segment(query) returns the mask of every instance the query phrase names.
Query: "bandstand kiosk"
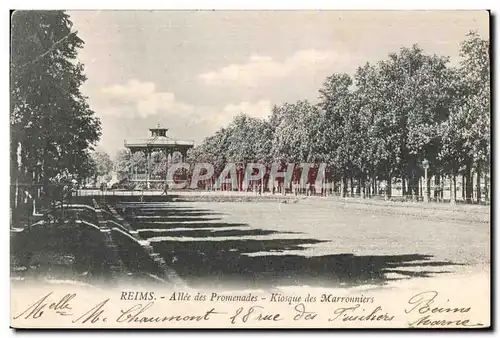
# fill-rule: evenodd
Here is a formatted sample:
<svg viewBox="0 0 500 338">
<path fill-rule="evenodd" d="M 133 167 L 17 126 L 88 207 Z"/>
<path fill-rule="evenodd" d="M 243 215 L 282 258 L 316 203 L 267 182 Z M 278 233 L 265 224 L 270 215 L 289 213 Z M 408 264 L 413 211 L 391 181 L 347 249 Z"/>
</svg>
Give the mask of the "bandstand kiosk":
<svg viewBox="0 0 500 338">
<path fill-rule="evenodd" d="M 166 178 L 161 180 L 156 179 L 152 180 L 151 177 L 151 154 L 154 152 L 163 152 L 166 156 L 167 164 L 175 152 L 179 152 L 181 155 L 181 161 L 185 160 L 188 150 L 194 147 L 194 141 L 178 140 L 173 139 L 167 136 L 168 128 L 163 128 L 159 125 L 155 128 L 149 128 L 151 134 L 149 138 L 125 140 L 125 147 L 129 149 L 132 153 L 141 152 L 145 154 L 146 160 L 146 171 L 145 175 L 138 175 L 132 176 L 131 182 L 145 182 L 148 189 L 150 188 L 150 182 L 165 182 Z M 132 172 L 134 172 L 134 168 L 132 168 Z"/>
</svg>

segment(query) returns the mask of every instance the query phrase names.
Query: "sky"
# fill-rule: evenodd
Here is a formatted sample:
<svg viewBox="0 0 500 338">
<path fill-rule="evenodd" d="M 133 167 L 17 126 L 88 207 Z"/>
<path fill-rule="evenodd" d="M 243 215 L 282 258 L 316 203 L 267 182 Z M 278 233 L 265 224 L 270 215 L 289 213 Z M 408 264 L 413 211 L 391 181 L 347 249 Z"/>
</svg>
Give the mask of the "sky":
<svg viewBox="0 0 500 338">
<path fill-rule="evenodd" d="M 489 38 L 489 19 L 487 11 L 147 11 L 68 11 L 75 28 L 85 43 L 77 58 L 85 65 L 87 81 L 82 87 L 82 92 L 89 97 L 89 104 L 101 120 L 103 133 L 98 149 L 108 152 L 113 157 L 124 145 L 125 139 L 149 136 L 148 129 L 159 125 L 169 128 L 168 135 L 174 139 L 193 140 L 197 144 L 231 121 L 233 116 L 242 113 L 261 118 L 269 116 L 272 105 L 306 99 L 316 103 L 319 89 L 327 76 L 336 73 L 353 74 L 358 66 L 387 58 L 388 54 L 417 43 L 427 52 L 450 57 L 453 64 L 459 61 L 459 44 L 470 30 L 477 30 L 485 40 Z"/>
</svg>

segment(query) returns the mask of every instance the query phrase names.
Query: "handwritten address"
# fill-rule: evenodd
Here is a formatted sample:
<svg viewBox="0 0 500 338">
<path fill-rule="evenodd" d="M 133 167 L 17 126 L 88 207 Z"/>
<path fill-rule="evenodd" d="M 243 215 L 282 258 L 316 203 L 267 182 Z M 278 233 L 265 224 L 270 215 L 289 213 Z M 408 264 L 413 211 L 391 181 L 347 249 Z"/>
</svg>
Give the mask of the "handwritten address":
<svg viewBox="0 0 500 338">
<path fill-rule="evenodd" d="M 440 299 L 438 299 L 439 293 L 435 291 L 427 291 L 415 295 L 410 298 L 408 302 L 409 306 L 405 311 L 406 314 L 415 313 L 422 315 L 418 320 L 410 323 L 410 326 L 414 327 L 425 326 L 443 326 L 466 327 L 473 327 L 484 326 L 480 323 L 472 323 L 467 317 L 463 318 L 450 320 L 442 317 L 443 314 L 454 314 L 458 315 L 463 314 L 467 314 L 471 311 L 471 307 L 451 307 L 448 305 L 443 305 L 439 303 Z M 449 303 L 449 299 L 447 299 L 445 303 Z"/>
<path fill-rule="evenodd" d="M 92 326 L 106 323 L 125 327 L 129 324 L 156 324 L 176 322 L 205 322 L 213 320 L 227 322 L 227 326 L 237 325 L 263 325 L 272 322 L 278 325 L 287 321 L 300 322 L 320 322 L 327 327 L 339 322 L 354 323 L 353 327 L 370 327 L 370 323 L 391 323 L 397 319 L 410 318 L 407 322 L 409 327 L 478 327 L 484 324 L 470 320 L 471 306 L 451 305 L 449 299 L 441 298 L 437 291 L 426 291 L 411 296 L 404 306 L 404 310 L 399 313 L 386 309 L 375 301 L 374 297 L 339 297 L 329 294 L 299 296 L 295 295 L 291 296 L 275 293 L 265 297 L 252 294 L 229 296 L 215 293 L 207 294 L 199 293 L 175 292 L 170 295 L 159 296 L 152 292 L 124 292 L 112 302 L 110 297 L 94 303 L 80 302 L 77 293 L 60 295 L 50 292 L 29 303 L 13 316 L 13 320 L 43 321 L 49 314 L 53 316 L 70 317 L 70 324 L 86 324 Z M 194 301 L 207 306 L 197 306 L 189 313 L 181 313 L 178 302 Z M 272 306 L 279 302 L 281 307 Z M 228 301 L 233 306 L 227 307 Z"/>
</svg>

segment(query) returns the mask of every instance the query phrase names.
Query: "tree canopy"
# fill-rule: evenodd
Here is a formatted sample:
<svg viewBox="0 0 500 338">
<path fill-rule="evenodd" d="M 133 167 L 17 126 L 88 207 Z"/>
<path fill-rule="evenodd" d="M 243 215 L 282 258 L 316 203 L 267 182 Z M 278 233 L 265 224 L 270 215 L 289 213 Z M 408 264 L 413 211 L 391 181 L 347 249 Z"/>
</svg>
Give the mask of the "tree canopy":
<svg viewBox="0 0 500 338">
<path fill-rule="evenodd" d="M 12 16 L 11 45 L 11 106 L 10 117 L 11 145 L 10 149 L 12 186 L 11 193 L 11 202 L 16 205 L 16 191 L 20 186 L 32 190 L 33 195 L 40 186 L 44 196 L 50 196 L 54 178 L 64 175 L 78 181 L 82 181 L 91 174 L 90 152 L 101 136 L 100 122 L 87 103 L 87 98 L 81 93 L 80 88 L 85 81 L 84 66 L 76 60 L 78 50 L 83 48 L 84 43 L 73 29 L 69 15 L 62 11 L 15 11 Z"/>
</svg>

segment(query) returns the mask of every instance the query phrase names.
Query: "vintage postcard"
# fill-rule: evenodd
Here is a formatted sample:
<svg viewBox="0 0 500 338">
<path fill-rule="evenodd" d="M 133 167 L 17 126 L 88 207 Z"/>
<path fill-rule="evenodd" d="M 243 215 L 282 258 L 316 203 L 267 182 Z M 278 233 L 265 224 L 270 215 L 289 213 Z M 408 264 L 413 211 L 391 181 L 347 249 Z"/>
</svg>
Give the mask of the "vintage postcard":
<svg viewBox="0 0 500 338">
<path fill-rule="evenodd" d="M 491 247 L 490 208 L 491 192 L 490 13 L 486 11 L 457 11 L 212 10 L 58 11 L 25 10 L 11 12 L 10 207 L 10 325 L 14 328 L 332 328 L 485 329 L 491 326 Z"/>
</svg>

